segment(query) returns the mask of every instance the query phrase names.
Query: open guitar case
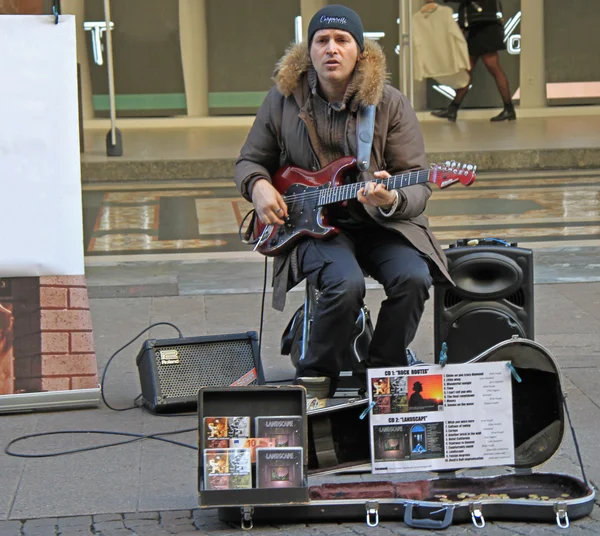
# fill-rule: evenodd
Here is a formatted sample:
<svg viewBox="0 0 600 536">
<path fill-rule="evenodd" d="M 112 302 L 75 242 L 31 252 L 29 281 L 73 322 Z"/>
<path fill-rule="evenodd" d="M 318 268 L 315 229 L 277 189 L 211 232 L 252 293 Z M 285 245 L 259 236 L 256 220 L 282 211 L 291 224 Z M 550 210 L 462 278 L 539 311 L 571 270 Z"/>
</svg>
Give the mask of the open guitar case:
<svg viewBox="0 0 600 536">
<path fill-rule="evenodd" d="M 198 402 L 200 431 L 204 415 L 223 415 L 258 414 L 304 415 L 306 424 L 303 486 L 283 489 L 205 490 L 203 478 L 202 434 L 199 439 L 200 450 L 198 479 L 200 508 L 217 508 L 219 520 L 240 524 L 243 529 L 250 530 L 255 522 L 276 523 L 305 522 L 347 522 L 364 520 L 369 527 L 376 527 L 380 522 L 399 521 L 411 528 L 441 530 L 455 523 L 472 522 L 475 527 L 482 529 L 489 520 L 554 523 L 568 529 L 570 521 L 590 515 L 594 505 L 595 491 L 587 481 L 574 429 L 570 426 L 583 478 L 557 473 L 538 473 L 533 470 L 547 461 L 559 450 L 565 431 L 565 416 L 570 421 L 558 367 L 551 353 L 538 343 L 527 339 L 514 338 L 495 345 L 463 365 L 508 360 L 513 366 L 512 395 L 515 466 L 498 468 L 496 476 L 470 476 L 464 471 L 437 472 L 434 478 L 408 480 L 414 473 L 399 475 L 390 474 L 388 479 L 366 480 L 358 474 L 371 471 L 370 425 L 367 417 L 368 399 L 351 399 L 343 404 L 331 399 L 326 407 L 306 410 L 306 391 L 298 386 L 229 388 L 201 388 Z M 360 171 L 368 170 L 375 114 L 374 106 L 359 111 L 357 126 L 357 161 Z M 352 480 L 347 473 L 359 475 Z"/>
<path fill-rule="evenodd" d="M 360 418 L 368 406 L 368 399 L 359 399 L 306 412 L 307 426 L 306 486 L 290 490 L 264 489 L 226 491 L 238 496 L 220 496 L 212 491 L 208 501 L 203 501 L 202 485 L 200 489 L 200 507 L 217 507 L 220 520 L 241 524 L 247 530 L 256 522 L 347 522 L 364 520 L 372 528 L 380 522 L 400 521 L 412 528 L 440 530 L 456 523 L 471 522 L 480 529 L 490 520 L 504 520 L 555 523 L 562 528 L 568 527 L 571 520 L 586 516 L 593 510 L 595 493 L 586 478 L 575 439 L 583 479 L 558 473 L 539 473 L 532 471 L 551 458 L 560 448 L 568 417 L 559 370 L 553 357 L 544 347 L 528 339 L 511 339 L 496 345 L 464 365 L 476 362 L 510 361 L 516 372 L 512 380 L 515 462 L 514 467 L 487 468 L 486 472 L 501 473 L 494 476 L 469 476 L 465 470 L 433 473 L 437 477 L 408 481 L 409 476 L 423 473 L 390 474 L 389 478 L 368 481 L 358 476 L 354 480 L 347 473 L 370 472 L 369 418 Z M 316 476 L 319 483 L 309 484 Z"/>
</svg>

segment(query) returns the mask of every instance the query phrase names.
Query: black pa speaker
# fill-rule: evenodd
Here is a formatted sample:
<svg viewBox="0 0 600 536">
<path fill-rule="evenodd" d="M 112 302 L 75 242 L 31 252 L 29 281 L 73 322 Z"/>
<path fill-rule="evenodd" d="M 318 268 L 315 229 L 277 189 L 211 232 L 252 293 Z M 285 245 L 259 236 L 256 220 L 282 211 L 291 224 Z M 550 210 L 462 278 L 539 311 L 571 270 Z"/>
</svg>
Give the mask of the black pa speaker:
<svg viewBox="0 0 600 536">
<path fill-rule="evenodd" d="M 534 339 L 533 252 L 499 240 L 477 240 L 462 240 L 444 251 L 448 260 L 450 274 L 457 287 L 437 285 L 434 291 L 434 330 L 435 362 L 439 362 L 442 343 L 446 341 L 448 363 L 460 363 L 468 361 L 498 343 L 516 336 Z M 466 245 L 473 242 L 477 245 Z"/>
<path fill-rule="evenodd" d="M 171 413 L 197 410 L 198 388 L 205 386 L 237 386 L 260 385 L 265 384 L 262 366 L 258 352 L 258 337 L 256 331 L 246 333 L 156 340 L 151 338 L 145 341 L 136 358 L 142 391 L 142 401 L 145 407 L 154 413 Z"/>
</svg>

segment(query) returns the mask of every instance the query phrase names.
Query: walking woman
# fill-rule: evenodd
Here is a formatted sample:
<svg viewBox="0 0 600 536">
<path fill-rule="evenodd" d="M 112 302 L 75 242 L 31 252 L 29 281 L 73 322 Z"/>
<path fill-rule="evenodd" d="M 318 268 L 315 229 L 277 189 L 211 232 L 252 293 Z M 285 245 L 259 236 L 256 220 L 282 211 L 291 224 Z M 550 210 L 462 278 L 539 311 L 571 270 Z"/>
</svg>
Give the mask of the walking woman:
<svg viewBox="0 0 600 536">
<path fill-rule="evenodd" d="M 500 66 L 499 51 L 507 48 L 504 42 L 504 30 L 500 17 L 500 0 L 443 0 L 447 3 L 451 1 L 459 1 L 458 16 L 458 23 L 465 33 L 471 64 L 470 77 L 477 62 L 481 59 L 488 71 L 494 78 L 505 107 L 501 113 L 491 118 L 492 121 L 516 120 L 516 115 L 512 101 L 507 77 Z M 470 82 L 466 86 L 457 90 L 455 98 L 447 108 L 431 112 L 434 116 L 447 119 L 452 122 L 456 121 L 458 110 L 469 90 Z"/>
</svg>

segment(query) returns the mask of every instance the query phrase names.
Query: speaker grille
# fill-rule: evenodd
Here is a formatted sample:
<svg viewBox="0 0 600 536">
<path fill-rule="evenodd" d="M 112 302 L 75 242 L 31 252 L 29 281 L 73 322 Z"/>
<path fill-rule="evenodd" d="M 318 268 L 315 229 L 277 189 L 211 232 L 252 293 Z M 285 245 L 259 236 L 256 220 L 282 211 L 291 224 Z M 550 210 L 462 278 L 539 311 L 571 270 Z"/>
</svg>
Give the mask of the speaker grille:
<svg viewBox="0 0 600 536">
<path fill-rule="evenodd" d="M 521 288 L 516 291 L 512 294 L 506 298 L 507 301 L 521 308 L 525 306 L 525 295 L 523 289 Z"/>
<path fill-rule="evenodd" d="M 456 305 L 462 301 L 462 298 L 454 292 L 452 290 L 448 290 L 445 294 L 444 299 L 444 304 L 446 308 L 450 308 Z"/>
<path fill-rule="evenodd" d="M 235 341 L 213 342 L 198 344 L 189 344 L 155 347 L 154 352 L 163 397 L 167 398 L 188 397 L 196 398 L 199 386 L 227 386 L 256 368 L 251 344 L 247 341 Z M 177 351 L 179 363 L 169 364 L 164 364 L 160 353 L 167 351 Z M 256 378 L 247 385 L 258 384 Z"/>
</svg>

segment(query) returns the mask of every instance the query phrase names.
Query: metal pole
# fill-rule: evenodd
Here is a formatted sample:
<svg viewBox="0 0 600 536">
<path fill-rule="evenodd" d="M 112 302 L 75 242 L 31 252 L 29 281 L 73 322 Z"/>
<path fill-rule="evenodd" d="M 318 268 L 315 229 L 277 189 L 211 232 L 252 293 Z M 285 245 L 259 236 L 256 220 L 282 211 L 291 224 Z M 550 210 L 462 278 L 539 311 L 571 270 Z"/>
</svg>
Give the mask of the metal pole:
<svg viewBox="0 0 600 536">
<path fill-rule="evenodd" d="M 113 61 L 112 40 L 112 36 L 110 8 L 110 0 L 104 0 L 104 7 L 106 26 L 107 59 L 107 64 L 109 88 L 109 99 L 111 128 L 111 141 L 113 146 L 117 144 L 116 133 L 116 112 L 115 95 L 114 80 Z"/>
<path fill-rule="evenodd" d="M 302 42 L 302 16 L 296 16 L 295 19 L 295 43 L 297 44 Z"/>
<path fill-rule="evenodd" d="M 399 0 L 398 5 L 398 37 L 399 75 L 399 89 L 402 90 L 403 86 L 404 73 L 403 46 L 402 16 L 403 8 L 403 4 L 404 0 Z"/>
<path fill-rule="evenodd" d="M 407 64 L 406 35 L 406 0 L 401 0 L 400 3 L 400 68 L 401 81 L 400 86 L 402 92 L 406 95 L 408 95 L 408 91 Z"/>
</svg>

